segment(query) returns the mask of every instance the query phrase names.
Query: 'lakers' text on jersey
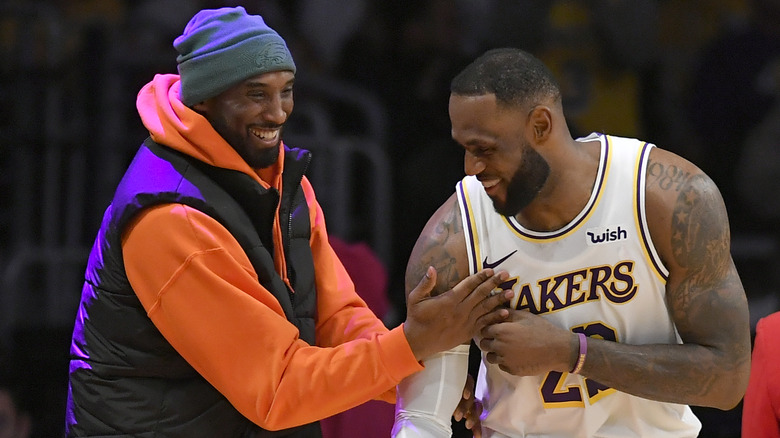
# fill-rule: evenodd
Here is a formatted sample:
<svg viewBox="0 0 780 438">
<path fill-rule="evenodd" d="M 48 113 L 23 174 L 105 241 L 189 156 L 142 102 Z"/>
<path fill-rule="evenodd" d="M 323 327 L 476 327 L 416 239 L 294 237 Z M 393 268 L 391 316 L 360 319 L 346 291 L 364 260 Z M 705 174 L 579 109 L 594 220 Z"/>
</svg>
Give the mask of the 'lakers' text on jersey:
<svg viewBox="0 0 780 438">
<path fill-rule="evenodd" d="M 456 189 L 465 232 L 471 273 L 490 267 L 507 271 L 510 277 L 502 286 L 515 292 L 511 307 L 539 315 L 559 326 L 591 337 L 633 344 L 677 344 L 680 340 L 665 304 L 665 286 L 668 273 L 657 255 L 645 221 L 645 182 L 647 162 L 652 145 L 632 139 L 594 134 L 578 141 L 600 140 L 601 158 L 591 195 L 586 205 L 570 223 L 557 231 L 541 232 L 525 228 L 513 217 L 500 216 L 478 180 L 470 175 L 458 183 Z M 653 436 L 695 437 L 702 427 L 688 406 L 652 401 L 623 393 L 581 376 L 557 372 L 536 376 L 519 377 L 508 374 L 483 359 L 477 383 L 477 393 L 484 405 L 483 426 L 487 437 L 563 436 L 570 437 L 598 437 Z"/>
</svg>

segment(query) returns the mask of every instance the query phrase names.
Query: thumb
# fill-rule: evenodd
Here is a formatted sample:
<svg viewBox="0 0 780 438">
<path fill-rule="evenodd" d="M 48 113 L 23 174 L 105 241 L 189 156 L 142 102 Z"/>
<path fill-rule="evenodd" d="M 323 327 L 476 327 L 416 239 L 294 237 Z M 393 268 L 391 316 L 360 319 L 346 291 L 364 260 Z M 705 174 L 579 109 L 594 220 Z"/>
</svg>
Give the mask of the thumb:
<svg viewBox="0 0 780 438">
<path fill-rule="evenodd" d="M 424 276 L 418 284 L 410 293 L 408 297 L 409 304 L 417 303 L 429 297 L 436 283 L 437 273 L 435 267 L 429 266 Z"/>
</svg>

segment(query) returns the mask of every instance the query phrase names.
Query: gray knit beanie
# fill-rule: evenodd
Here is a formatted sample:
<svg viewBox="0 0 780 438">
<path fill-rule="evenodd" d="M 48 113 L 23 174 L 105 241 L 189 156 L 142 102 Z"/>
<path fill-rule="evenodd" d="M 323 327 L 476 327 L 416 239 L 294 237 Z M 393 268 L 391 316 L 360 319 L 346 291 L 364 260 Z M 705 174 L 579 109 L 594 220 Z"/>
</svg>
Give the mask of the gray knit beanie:
<svg viewBox="0 0 780 438">
<path fill-rule="evenodd" d="M 242 6 L 231 8 L 209 9 L 199 11 L 187 24 L 182 35 L 176 38 L 173 45 L 180 55 L 177 56 L 178 68 L 181 79 L 181 100 L 186 105 L 191 106 L 217 95 L 248 78 L 264 73 L 278 71 L 296 71 L 296 67 L 284 40 L 272 29 L 266 25 L 262 17 L 257 15 L 248 15 Z"/>
</svg>

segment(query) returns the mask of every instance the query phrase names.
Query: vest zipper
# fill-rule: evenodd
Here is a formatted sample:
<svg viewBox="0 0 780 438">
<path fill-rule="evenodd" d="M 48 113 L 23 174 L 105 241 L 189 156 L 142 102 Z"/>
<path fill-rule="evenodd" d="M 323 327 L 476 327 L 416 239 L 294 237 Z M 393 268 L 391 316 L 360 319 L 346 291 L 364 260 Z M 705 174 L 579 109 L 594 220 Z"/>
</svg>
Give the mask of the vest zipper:
<svg viewBox="0 0 780 438">
<path fill-rule="evenodd" d="M 303 163 L 303 168 L 293 186 L 295 191 L 291 194 L 288 214 L 287 233 L 287 238 L 285 243 L 284 241 L 284 252 L 286 259 L 291 253 L 290 243 L 292 238 L 293 202 L 295 196 L 298 190 L 302 190 L 301 184 L 304 176 L 309 166 L 312 159 L 312 155 L 310 152 L 305 155 L 305 160 Z M 291 280 L 291 263 L 286 263 L 287 278 Z M 295 301 L 291 282 L 290 285 L 291 290 L 289 292 L 290 298 L 294 308 Z M 282 190 L 284 190 L 284 178 L 283 183 Z M 306 200 L 304 194 L 304 202 L 308 202 Z"/>
</svg>

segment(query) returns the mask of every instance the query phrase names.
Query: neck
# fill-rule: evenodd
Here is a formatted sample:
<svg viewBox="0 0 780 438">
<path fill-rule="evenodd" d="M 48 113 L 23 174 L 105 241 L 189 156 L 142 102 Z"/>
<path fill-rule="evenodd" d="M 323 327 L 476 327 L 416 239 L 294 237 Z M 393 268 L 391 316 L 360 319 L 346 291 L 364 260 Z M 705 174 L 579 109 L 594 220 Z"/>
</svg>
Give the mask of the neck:
<svg viewBox="0 0 780 438">
<path fill-rule="evenodd" d="M 562 147 L 549 157 L 551 168 L 550 176 L 535 199 L 519 213 L 515 217 L 520 224 L 529 229 L 537 231 L 553 231 L 563 228 L 573 220 L 587 205 L 593 191 L 601 157 L 601 142 L 597 140 L 586 142 L 579 142 L 569 138 L 570 141 L 561 142 Z"/>
</svg>

